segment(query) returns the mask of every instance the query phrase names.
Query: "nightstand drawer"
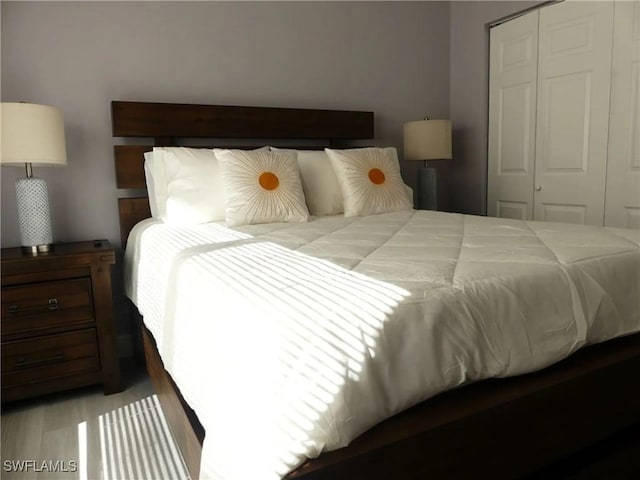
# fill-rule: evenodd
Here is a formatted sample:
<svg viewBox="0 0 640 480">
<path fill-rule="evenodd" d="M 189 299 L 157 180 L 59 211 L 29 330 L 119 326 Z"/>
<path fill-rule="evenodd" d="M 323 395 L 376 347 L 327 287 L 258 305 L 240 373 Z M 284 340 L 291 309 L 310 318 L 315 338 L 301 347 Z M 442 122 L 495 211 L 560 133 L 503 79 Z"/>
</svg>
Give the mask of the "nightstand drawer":
<svg viewBox="0 0 640 480">
<path fill-rule="evenodd" d="M 87 278 L 38 283 L 2 288 L 2 338 L 23 333 L 49 329 L 66 325 L 75 325 L 92 322 L 94 316 L 91 289 L 91 281 Z"/>
<path fill-rule="evenodd" d="M 35 337 L 30 339 L 3 343 L 2 348 L 2 386 L 3 390 L 14 386 L 51 380 L 50 379 L 99 370 L 100 366 L 97 351 L 97 343 L 95 329 L 91 328 L 73 332 Z"/>
</svg>

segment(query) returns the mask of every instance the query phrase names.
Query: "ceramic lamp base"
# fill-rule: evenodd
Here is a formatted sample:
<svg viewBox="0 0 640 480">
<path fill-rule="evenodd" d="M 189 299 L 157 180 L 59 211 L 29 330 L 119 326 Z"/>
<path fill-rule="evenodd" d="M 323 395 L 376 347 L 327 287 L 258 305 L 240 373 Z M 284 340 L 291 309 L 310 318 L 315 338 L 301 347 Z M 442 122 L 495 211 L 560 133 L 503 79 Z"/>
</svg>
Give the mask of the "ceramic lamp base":
<svg viewBox="0 0 640 480">
<path fill-rule="evenodd" d="M 32 177 L 28 178 L 21 178 L 16 181 L 16 191 L 19 227 L 22 247 L 25 252 L 35 254 L 49 251 L 53 241 L 52 236 L 51 219 L 48 198 L 48 192 L 46 182 L 39 178 Z"/>
<path fill-rule="evenodd" d="M 422 167 L 418 169 L 417 186 L 417 208 L 423 210 L 437 210 L 437 173 L 435 167 Z"/>
</svg>

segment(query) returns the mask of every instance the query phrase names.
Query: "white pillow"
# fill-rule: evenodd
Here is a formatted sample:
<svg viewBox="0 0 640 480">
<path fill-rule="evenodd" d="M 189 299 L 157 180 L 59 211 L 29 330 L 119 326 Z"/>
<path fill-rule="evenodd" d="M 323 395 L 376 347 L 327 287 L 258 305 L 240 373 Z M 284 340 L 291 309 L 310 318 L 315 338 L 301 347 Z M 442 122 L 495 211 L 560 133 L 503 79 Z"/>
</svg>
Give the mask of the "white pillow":
<svg viewBox="0 0 640 480">
<path fill-rule="evenodd" d="M 157 166 L 155 160 L 153 151 L 144 152 L 144 171 L 151 214 L 153 218 L 160 219 L 164 215 L 164 211 L 160 212 L 160 203 L 163 210 L 166 203 L 166 196 L 159 202 L 156 186 L 156 182 L 154 176 L 154 170 L 157 170 Z"/>
<path fill-rule="evenodd" d="M 179 225 L 197 224 L 223 220 L 225 212 L 223 189 L 217 159 L 212 149 L 200 148 L 172 147 L 164 147 L 162 161 L 164 171 L 166 194 L 165 213 L 162 219 L 168 224 Z M 156 196 L 159 200 L 163 193 L 161 188 L 160 192 L 156 191 Z"/>
<path fill-rule="evenodd" d="M 173 185 L 172 190 L 174 197 L 173 203 L 177 203 L 180 193 L 178 185 L 181 181 L 184 185 L 187 176 L 198 177 L 192 171 L 190 176 L 188 169 L 180 169 L 179 165 L 184 157 L 186 164 L 197 169 L 192 159 L 204 156 L 207 160 L 211 158 L 211 149 L 198 149 L 182 147 L 154 147 L 152 152 L 144 153 L 145 161 L 144 167 L 151 212 L 153 217 L 167 222 L 167 203 L 169 195 L 169 184 Z"/>
<path fill-rule="evenodd" d="M 414 197 L 414 193 L 412 188 L 405 184 L 404 187 L 408 197 L 408 199 L 410 203 L 412 208 L 414 207 L 414 203 L 413 199 Z"/>
<path fill-rule="evenodd" d="M 300 174 L 301 181 L 310 214 L 318 216 L 339 214 L 345 212 L 340 187 L 333 168 L 327 154 L 324 150 L 293 150 L 271 147 L 271 151 L 283 151 L 296 153 Z"/>
<path fill-rule="evenodd" d="M 406 186 L 401 177 L 396 148 L 358 148 L 345 150 L 325 149 L 333 166 L 342 192 L 346 217 L 360 216 L 412 209 L 412 203 L 408 197 Z"/>
<path fill-rule="evenodd" d="M 249 224 L 282 222 L 301 223 L 307 221 L 309 213 L 306 206 L 295 153 L 283 151 L 276 152 L 260 151 L 226 150 L 218 155 L 225 195 L 226 211 L 226 221 L 229 226 Z"/>
</svg>

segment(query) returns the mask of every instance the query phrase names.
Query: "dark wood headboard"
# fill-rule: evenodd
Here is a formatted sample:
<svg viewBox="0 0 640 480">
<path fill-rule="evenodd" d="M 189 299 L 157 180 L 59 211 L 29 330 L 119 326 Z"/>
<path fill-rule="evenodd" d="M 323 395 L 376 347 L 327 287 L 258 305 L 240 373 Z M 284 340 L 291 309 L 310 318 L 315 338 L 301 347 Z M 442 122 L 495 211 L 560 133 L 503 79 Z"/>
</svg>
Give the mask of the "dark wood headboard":
<svg viewBox="0 0 640 480">
<path fill-rule="evenodd" d="M 269 144 L 277 145 L 277 140 L 307 140 L 322 141 L 327 146 L 341 146 L 345 140 L 374 138 L 374 112 L 355 111 L 276 108 L 137 102 L 111 101 L 112 137 L 123 137 L 148 138 L 145 145 L 114 145 L 114 152 L 117 188 L 122 189 L 146 189 L 144 170 L 144 153 L 156 146 L 187 145 L 180 143 L 181 139 L 198 138 L 225 139 L 250 139 L 257 142 L 253 145 L 245 145 L 237 148 L 253 148 Z M 141 220 L 150 217 L 148 197 L 118 198 L 118 204 L 122 245 L 124 249 L 130 229 Z"/>
</svg>

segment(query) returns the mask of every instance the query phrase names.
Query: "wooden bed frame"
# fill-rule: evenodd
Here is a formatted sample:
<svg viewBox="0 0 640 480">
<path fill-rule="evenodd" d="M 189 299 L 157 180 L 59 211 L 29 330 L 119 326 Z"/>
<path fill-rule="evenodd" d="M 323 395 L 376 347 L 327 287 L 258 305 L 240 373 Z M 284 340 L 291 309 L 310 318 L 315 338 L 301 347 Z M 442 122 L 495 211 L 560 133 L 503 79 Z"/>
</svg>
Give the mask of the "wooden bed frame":
<svg viewBox="0 0 640 480">
<path fill-rule="evenodd" d="M 293 479 L 332 479 L 515 478 L 535 472 L 619 432 L 640 429 L 640 333 L 583 349 L 562 362 L 539 372 L 507 379 L 487 380 L 441 394 L 385 421 L 356 439 L 349 446 L 308 461 L 286 477 Z M 113 137 L 150 137 L 157 146 L 176 145 L 179 138 L 252 139 L 261 143 L 241 148 L 274 144 L 281 140 L 323 139 L 327 145 L 339 145 L 348 139 L 373 139 L 373 113 L 342 111 L 125 102 L 112 102 Z M 183 454 L 192 478 L 198 478 L 201 445 L 205 432 L 163 366 L 152 337 L 140 321 L 147 368 L 177 443 Z M 115 145 L 117 187 L 123 189 L 146 188 L 143 170 L 143 152 L 153 149 L 153 145 L 129 145 Z M 135 223 L 150 216 L 148 197 L 118 199 L 123 249 L 130 230 Z"/>
</svg>

